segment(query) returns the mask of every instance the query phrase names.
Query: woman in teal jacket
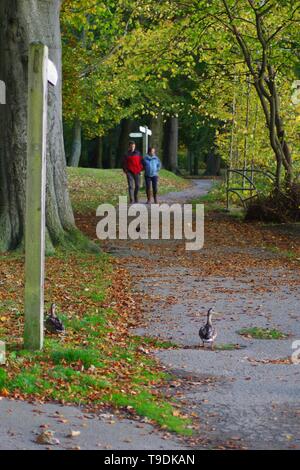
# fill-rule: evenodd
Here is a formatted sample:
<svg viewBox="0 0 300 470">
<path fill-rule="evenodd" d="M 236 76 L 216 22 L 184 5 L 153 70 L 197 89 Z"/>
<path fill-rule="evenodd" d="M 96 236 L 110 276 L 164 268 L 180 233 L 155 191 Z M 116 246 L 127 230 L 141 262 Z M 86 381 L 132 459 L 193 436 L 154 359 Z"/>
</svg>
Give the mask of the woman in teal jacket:
<svg viewBox="0 0 300 470">
<path fill-rule="evenodd" d="M 153 146 L 148 149 L 148 154 L 144 157 L 143 162 L 144 169 L 145 173 L 146 191 L 147 197 L 147 203 L 150 204 L 151 202 L 151 184 L 153 192 L 154 202 L 157 203 L 158 181 L 158 173 L 161 168 L 161 164 L 160 160 L 156 154 L 156 150 Z"/>
</svg>

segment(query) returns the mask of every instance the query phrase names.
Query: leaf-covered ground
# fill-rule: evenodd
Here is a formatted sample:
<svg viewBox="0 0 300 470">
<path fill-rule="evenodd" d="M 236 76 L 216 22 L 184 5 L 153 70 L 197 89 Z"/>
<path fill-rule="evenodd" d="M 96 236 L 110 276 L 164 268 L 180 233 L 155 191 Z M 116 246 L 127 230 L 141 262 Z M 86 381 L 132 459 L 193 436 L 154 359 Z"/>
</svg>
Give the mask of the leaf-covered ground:
<svg viewBox="0 0 300 470">
<path fill-rule="evenodd" d="M 43 352 L 32 353 L 22 349 L 23 319 L 23 257 L 3 256 L 1 260 L 2 281 L 0 292 L 1 303 L 0 328 L 1 338 L 8 343 L 8 359 L 6 367 L 0 367 L 0 395 L 23 399 L 36 398 L 43 401 L 57 400 L 63 403 L 74 403 L 90 405 L 96 408 L 105 405 L 111 405 L 123 408 L 132 413 L 147 417 L 165 428 L 185 434 L 190 434 L 190 420 L 181 417 L 175 406 L 164 400 L 162 395 L 153 389 L 152 384 L 158 385 L 169 377 L 148 354 L 148 348 L 157 346 L 154 340 L 141 338 L 129 335 L 128 329 L 136 324 L 139 316 L 138 304 L 131 294 L 129 277 L 125 270 L 115 265 L 113 269 L 109 258 L 105 255 L 94 255 L 68 253 L 46 259 L 46 301 L 56 302 L 60 315 L 66 327 L 66 335 L 62 337 L 47 335 Z M 160 343 L 159 347 L 170 347 L 167 343 Z"/>
<path fill-rule="evenodd" d="M 106 406 L 118 407 L 131 414 L 139 414 L 169 430 L 186 435 L 191 434 L 191 420 L 180 413 L 176 404 L 164 399 L 164 394 L 152 386 L 159 386 L 171 378 L 148 353 L 149 348 L 172 347 L 170 343 L 158 342 L 149 338 L 140 338 L 129 334 L 129 328 L 135 325 L 139 316 L 139 303 L 131 294 L 129 274 L 108 256 L 103 254 L 80 253 L 76 251 L 60 252 L 46 258 L 45 301 L 48 308 L 53 301 L 57 304 L 58 312 L 66 327 L 66 334 L 61 337 L 46 334 L 44 351 L 35 353 L 23 350 L 23 331 L 24 257 L 20 254 L 7 253 L 0 257 L 1 280 L 0 285 L 0 338 L 7 343 L 7 365 L 0 367 L 0 396 L 29 400 L 56 401 L 67 404 L 71 403 L 86 404 L 97 409 Z M 116 195 L 125 190 L 124 177 L 120 171 L 111 171 L 71 169 L 70 183 L 72 200 L 76 211 L 90 213 L 102 202 L 114 202 Z M 164 190 L 175 190 L 186 186 L 187 182 L 164 171 L 162 182 Z M 89 216 L 91 226 L 93 219 Z"/>
</svg>

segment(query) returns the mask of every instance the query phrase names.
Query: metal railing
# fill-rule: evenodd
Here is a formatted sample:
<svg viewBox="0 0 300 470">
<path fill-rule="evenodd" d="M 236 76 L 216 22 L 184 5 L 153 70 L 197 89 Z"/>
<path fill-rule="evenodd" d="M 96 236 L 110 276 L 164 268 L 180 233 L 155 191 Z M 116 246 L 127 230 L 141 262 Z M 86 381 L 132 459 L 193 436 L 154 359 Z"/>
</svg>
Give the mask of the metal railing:
<svg viewBox="0 0 300 470">
<path fill-rule="evenodd" d="M 259 195 L 260 191 L 257 187 L 255 180 L 255 175 L 260 174 L 274 181 L 276 176 L 271 172 L 267 170 L 256 169 L 252 168 L 246 168 L 242 169 L 226 169 L 226 204 L 227 210 L 229 210 L 230 204 L 230 193 L 237 194 L 243 205 L 245 209 L 248 201 L 253 199 Z M 237 186 L 231 186 L 230 177 L 233 174 L 237 175 L 241 177 L 241 187 Z M 250 196 L 246 197 L 243 197 L 243 193 L 250 192 Z"/>
</svg>

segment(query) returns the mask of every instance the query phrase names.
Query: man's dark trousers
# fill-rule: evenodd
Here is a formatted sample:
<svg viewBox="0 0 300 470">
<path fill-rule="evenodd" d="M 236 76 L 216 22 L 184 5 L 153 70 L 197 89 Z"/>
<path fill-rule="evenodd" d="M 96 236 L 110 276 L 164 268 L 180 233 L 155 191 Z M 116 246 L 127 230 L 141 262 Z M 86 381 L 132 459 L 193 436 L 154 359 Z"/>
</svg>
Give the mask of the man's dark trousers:
<svg viewBox="0 0 300 470">
<path fill-rule="evenodd" d="M 133 202 L 137 203 L 138 201 L 138 194 L 140 187 L 140 174 L 135 174 L 129 171 L 127 172 L 127 176 L 129 195 L 130 203 L 134 203 Z"/>
</svg>

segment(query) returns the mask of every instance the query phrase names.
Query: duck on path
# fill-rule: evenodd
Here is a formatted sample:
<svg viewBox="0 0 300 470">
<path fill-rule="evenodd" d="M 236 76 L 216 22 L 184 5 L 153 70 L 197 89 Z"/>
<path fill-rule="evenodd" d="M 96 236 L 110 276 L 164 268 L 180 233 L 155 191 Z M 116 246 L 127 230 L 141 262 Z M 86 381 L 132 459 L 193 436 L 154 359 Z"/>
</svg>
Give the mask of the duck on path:
<svg viewBox="0 0 300 470">
<path fill-rule="evenodd" d="M 212 320 L 213 308 L 209 308 L 207 315 L 207 320 L 206 324 L 202 327 L 200 328 L 199 333 L 200 340 L 202 341 L 202 346 L 203 348 L 205 344 L 209 344 L 211 345 L 211 349 L 213 349 L 214 342 L 217 336 L 217 332 L 215 328 L 214 328 L 212 324 Z"/>
</svg>

